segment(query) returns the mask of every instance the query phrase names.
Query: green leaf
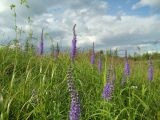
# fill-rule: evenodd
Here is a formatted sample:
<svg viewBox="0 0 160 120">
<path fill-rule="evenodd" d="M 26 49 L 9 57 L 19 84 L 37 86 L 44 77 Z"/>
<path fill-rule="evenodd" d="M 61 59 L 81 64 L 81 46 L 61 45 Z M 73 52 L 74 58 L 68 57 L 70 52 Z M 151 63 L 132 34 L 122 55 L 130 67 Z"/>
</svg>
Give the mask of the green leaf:
<svg viewBox="0 0 160 120">
<path fill-rule="evenodd" d="M 135 94 L 133 92 L 132 95 L 136 97 L 146 110 L 149 110 L 149 106 L 139 97 Z"/>
</svg>

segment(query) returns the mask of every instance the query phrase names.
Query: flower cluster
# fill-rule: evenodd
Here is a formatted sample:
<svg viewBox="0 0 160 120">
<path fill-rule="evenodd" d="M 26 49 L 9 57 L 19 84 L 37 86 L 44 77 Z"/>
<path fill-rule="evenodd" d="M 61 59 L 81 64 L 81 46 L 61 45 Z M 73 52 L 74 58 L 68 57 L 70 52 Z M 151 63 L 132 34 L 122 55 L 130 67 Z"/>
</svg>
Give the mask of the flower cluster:
<svg viewBox="0 0 160 120">
<path fill-rule="evenodd" d="M 76 48 L 77 50 L 76 45 L 77 42 L 76 35 L 75 31 L 76 23 L 73 28 L 73 35 L 72 46 L 70 56 L 71 56 L 71 60 L 73 63 L 76 55 Z"/>
<path fill-rule="evenodd" d="M 149 59 L 149 63 L 148 76 L 148 80 L 151 80 L 149 81 L 153 80 L 153 70 L 152 61 L 150 57 Z"/>
<path fill-rule="evenodd" d="M 125 63 L 124 72 L 126 76 L 129 76 L 130 74 L 130 67 L 128 62 L 127 53 L 127 49 L 125 52 Z"/>
<path fill-rule="evenodd" d="M 112 86 L 109 82 L 107 83 L 106 84 L 103 91 L 102 97 L 106 100 L 111 100 L 111 96 Z"/>
<path fill-rule="evenodd" d="M 70 112 L 69 116 L 70 120 L 79 120 L 80 114 L 80 102 L 78 94 L 76 90 L 73 82 L 72 68 L 73 67 L 69 66 L 67 76 L 68 83 L 68 87 L 71 97 L 71 105 Z"/>
<path fill-rule="evenodd" d="M 105 86 L 103 90 L 102 97 L 106 100 L 111 100 L 112 97 L 112 93 L 114 89 L 114 85 L 116 78 L 115 70 L 113 70 L 113 75 L 111 76 L 112 69 L 111 71 L 112 68 L 111 67 L 113 66 L 109 65 L 108 74 L 107 72 L 107 77 L 106 81 L 107 81 Z"/>
</svg>

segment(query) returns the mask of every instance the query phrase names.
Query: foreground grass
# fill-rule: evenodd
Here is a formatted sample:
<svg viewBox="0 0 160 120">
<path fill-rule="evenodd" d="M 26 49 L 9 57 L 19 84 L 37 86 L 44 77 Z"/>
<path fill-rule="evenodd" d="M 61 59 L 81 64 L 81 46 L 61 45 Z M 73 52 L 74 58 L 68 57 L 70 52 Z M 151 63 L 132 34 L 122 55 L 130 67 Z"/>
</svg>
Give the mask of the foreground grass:
<svg viewBox="0 0 160 120">
<path fill-rule="evenodd" d="M 15 51 L 5 48 L 0 49 L 0 110 L 1 114 L 0 118 L 3 120 L 27 120 L 25 119 L 33 120 L 67 120 L 70 107 L 70 98 L 67 87 L 67 82 L 66 75 L 68 66 L 70 63 L 69 56 L 65 54 L 61 54 L 59 58 L 55 61 L 51 56 L 38 56 L 26 53 L 19 50 Z M 77 89 L 80 97 L 81 109 L 81 120 L 120 120 L 124 119 L 135 120 L 153 120 L 160 119 L 160 63 L 158 60 L 154 65 L 154 81 L 148 81 L 147 78 L 148 65 L 146 61 L 142 61 L 138 62 L 130 61 L 131 71 L 131 75 L 129 79 L 128 78 L 128 83 L 124 86 L 121 85 L 122 76 L 124 63 L 122 59 L 115 59 L 111 61 L 115 64 L 116 72 L 116 81 L 113 96 L 111 101 L 105 101 L 102 97 L 102 93 L 105 82 L 104 77 L 105 79 L 104 63 L 103 66 L 103 73 L 99 74 L 97 69 L 97 65 L 93 66 L 90 65 L 90 61 L 87 55 L 80 54 L 77 58 L 74 65 L 74 82 Z M 103 63 L 106 62 L 106 68 L 108 68 L 109 62 L 109 57 L 107 60 L 103 59 Z M 137 88 L 133 88 L 130 86 L 137 86 Z"/>
</svg>

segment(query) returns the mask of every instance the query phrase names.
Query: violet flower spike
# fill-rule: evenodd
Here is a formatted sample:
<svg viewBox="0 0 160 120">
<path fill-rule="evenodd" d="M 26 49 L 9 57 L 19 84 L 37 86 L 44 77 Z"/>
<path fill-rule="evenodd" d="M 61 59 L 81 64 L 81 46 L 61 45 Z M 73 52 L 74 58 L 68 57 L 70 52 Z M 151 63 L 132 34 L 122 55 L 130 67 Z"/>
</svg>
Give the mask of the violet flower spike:
<svg viewBox="0 0 160 120">
<path fill-rule="evenodd" d="M 73 35 L 72 46 L 70 55 L 71 57 L 72 62 L 74 62 L 74 61 L 76 54 L 76 48 L 77 50 L 76 45 L 77 40 L 76 39 L 76 35 L 75 31 L 76 23 L 73 28 Z"/>
<path fill-rule="evenodd" d="M 103 91 L 102 97 L 106 100 L 111 100 L 111 94 L 112 88 L 110 83 L 109 82 L 107 83 L 106 84 Z"/>
<path fill-rule="evenodd" d="M 43 28 L 42 30 L 41 37 L 40 46 L 40 50 L 39 48 L 40 52 L 40 56 L 41 55 L 43 54 L 44 46 L 43 33 Z"/>
<path fill-rule="evenodd" d="M 71 102 L 71 106 L 69 116 L 70 120 L 79 120 L 80 114 L 80 104 L 78 96 L 77 98 L 72 98 Z"/>
<path fill-rule="evenodd" d="M 69 66 L 68 72 L 67 75 L 68 88 L 71 96 L 71 106 L 69 115 L 69 119 L 72 120 L 79 120 L 80 114 L 80 103 L 79 96 L 74 85 L 73 81 L 72 66 Z"/>
<path fill-rule="evenodd" d="M 103 90 L 102 96 L 104 99 L 109 101 L 109 99 L 110 101 L 112 97 L 112 93 L 114 90 L 114 84 L 116 77 L 114 72 L 116 71 L 113 71 L 113 75 L 111 80 L 111 71 L 112 67 L 113 66 L 109 65 L 107 76 L 106 84 Z"/>
<path fill-rule="evenodd" d="M 130 74 L 130 67 L 128 61 L 127 54 L 127 50 L 125 50 L 125 65 L 124 72 L 126 76 L 129 76 Z"/>
<path fill-rule="evenodd" d="M 94 47 L 94 43 L 93 41 L 93 45 L 91 58 L 91 64 L 93 65 L 95 61 L 95 56 Z"/>
<path fill-rule="evenodd" d="M 149 81 L 153 80 L 153 68 L 151 58 L 149 59 L 149 63 L 148 76 L 148 80 L 151 80 Z"/>
<path fill-rule="evenodd" d="M 100 56 L 98 62 L 98 68 L 100 74 L 102 70 L 102 61 Z"/>
<path fill-rule="evenodd" d="M 128 61 L 126 61 L 125 64 L 125 75 L 129 76 L 130 74 L 130 67 Z"/>
</svg>

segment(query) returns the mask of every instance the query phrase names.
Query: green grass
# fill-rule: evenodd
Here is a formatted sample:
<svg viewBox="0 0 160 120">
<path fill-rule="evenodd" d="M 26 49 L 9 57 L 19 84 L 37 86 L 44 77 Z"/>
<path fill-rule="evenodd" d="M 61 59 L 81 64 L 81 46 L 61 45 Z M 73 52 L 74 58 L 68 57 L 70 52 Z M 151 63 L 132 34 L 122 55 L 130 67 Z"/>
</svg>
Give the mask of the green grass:
<svg viewBox="0 0 160 120">
<path fill-rule="evenodd" d="M 67 86 L 67 76 L 66 78 L 67 69 L 70 63 L 69 55 L 65 54 L 61 54 L 56 62 L 52 57 L 48 55 L 40 56 L 33 55 L 19 50 L 11 50 L 7 48 L 2 48 L 4 49 L 0 49 L 0 112 L 1 114 L 0 119 L 5 120 L 33 120 L 67 120 L 70 107 L 70 97 Z M 150 82 L 147 78 L 148 65 L 146 60 L 133 62 L 135 61 L 131 60 L 129 61 L 131 68 L 131 75 L 128 82 L 125 86 L 121 86 L 121 82 L 124 63 L 121 59 L 117 58 L 112 60 L 115 66 L 116 70 L 116 77 L 117 77 L 114 90 L 111 101 L 106 101 L 102 98 L 102 94 L 104 85 L 104 79 L 106 74 L 104 68 L 104 62 L 106 62 L 106 66 L 108 69 L 109 61 L 108 57 L 105 61 L 106 56 L 103 56 L 103 70 L 102 74 L 98 74 L 97 65 L 96 63 L 94 67 L 90 65 L 90 57 L 86 54 L 81 54 L 77 56 L 74 66 L 74 81 L 75 85 L 80 97 L 81 111 L 80 120 L 140 120 L 155 120 L 160 119 L 160 62 L 154 62 L 154 80 Z M 132 84 L 139 87 L 136 89 L 131 88 Z"/>
</svg>

